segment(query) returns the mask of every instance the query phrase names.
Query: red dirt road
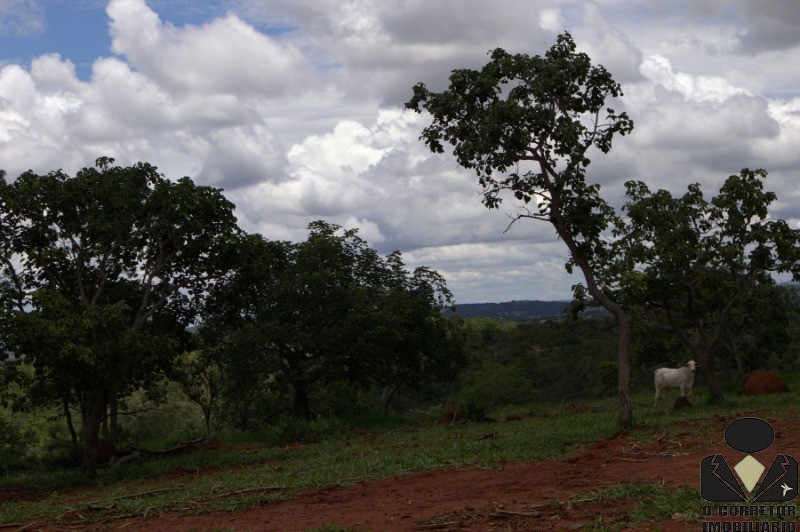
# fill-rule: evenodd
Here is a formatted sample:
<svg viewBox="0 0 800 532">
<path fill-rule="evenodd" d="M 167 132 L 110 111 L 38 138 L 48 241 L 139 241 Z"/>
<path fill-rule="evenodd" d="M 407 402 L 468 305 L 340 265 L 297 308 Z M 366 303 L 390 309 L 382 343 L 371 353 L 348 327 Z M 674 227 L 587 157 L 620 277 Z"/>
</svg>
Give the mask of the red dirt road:
<svg viewBox="0 0 800 532">
<path fill-rule="evenodd" d="M 712 436 L 701 439 L 678 427 L 657 442 L 634 442 L 626 436 L 596 441 L 565 461 L 504 464 L 494 469 L 463 469 L 425 473 L 349 486 L 304 492 L 292 500 L 267 504 L 239 512 L 192 515 L 171 514 L 147 519 L 121 521 L 93 528 L 105 530 L 148 531 L 213 531 L 217 530 L 256 531 L 300 531 L 326 524 L 351 527 L 361 530 L 556 530 L 576 528 L 600 518 L 612 529 L 621 529 L 628 513 L 638 501 L 606 502 L 568 502 L 573 498 L 599 487 L 635 481 L 699 488 L 699 463 L 705 455 L 721 453 L 733 464 L 743 456 L 725 446 L 722 434 L 732 419 L 720 417 L 707 420 L 713 427 Z M 776 430 L 776 441 L 770 448 L 753 456 L 768 464 L 777 453 L 800 454 L 800 420 L 778 421 L 767 418 Z M 702 530 L 702 522 L 686 523 L 679 514 L 670 520 L 636 524 L 639 530 Z M 47 530 L 76 530 L 54 526 Z M 686 508 L 699 512 L 701 503 L 698 499 L 696 508 Z"/>
</svg>

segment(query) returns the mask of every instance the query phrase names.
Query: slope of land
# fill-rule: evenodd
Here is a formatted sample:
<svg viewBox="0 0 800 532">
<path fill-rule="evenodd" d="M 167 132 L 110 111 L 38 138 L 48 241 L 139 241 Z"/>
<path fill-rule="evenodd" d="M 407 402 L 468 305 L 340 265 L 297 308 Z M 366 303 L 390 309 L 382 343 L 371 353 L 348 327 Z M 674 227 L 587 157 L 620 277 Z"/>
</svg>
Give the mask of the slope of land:
<svg viewBox="0 0 800 532">
<path fill-rule="evenodd" d="M 722 435 L 729 422 L 743 415 L 764 417 L 776 428 L 776 441 L 769 449 L 753 455 L 763 463 L 769 463 L 777 453 L 796 454 L 800 448 L 800 421 L 795 410 L 787 417 L 773 417 L 771 412 L 752 411 L 736 416 L 714 415 L 706 421 L 685 421 L 671 427 L 668 432 L 639 430 L 636 439 L 624 433 L 586 445 L 564 460 L 493 464 L 491 468 L 466 468 L 422 473 L 375 481 L 307 490 L 288 500 L 275 501 L 237 511 L 193 514 L 191 504 L 182 510 L 145 518 L 121 518 L 108 525 L 110 529 L 161 531 L 192 530 L 200 531 L 227 530 L 291 531 L 296 530 L 560 530 L 591 526 L 611 530 L 643 529 L 664 530 L 702 530 L 701 501 L 697 496 L 700 460 L 707 455 L 721 453 L 732 464 L 743 457 L 726 446 Z M 56 530 L 76 530 L 75 514 L 47 523 L 37 523 L 29 529 Z M 97 522 L 86 527 L 96 529 Z"/>
</svg>

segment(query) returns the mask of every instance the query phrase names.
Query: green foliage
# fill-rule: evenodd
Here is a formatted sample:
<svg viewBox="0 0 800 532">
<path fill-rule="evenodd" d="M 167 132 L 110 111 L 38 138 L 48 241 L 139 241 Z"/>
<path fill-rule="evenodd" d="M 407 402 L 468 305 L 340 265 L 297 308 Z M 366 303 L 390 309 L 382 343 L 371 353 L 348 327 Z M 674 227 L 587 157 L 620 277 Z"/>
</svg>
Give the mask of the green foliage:
<svg viewBox="0 0 800 532">
<path fill-rule="evenodd" d="M 319 419 L 312 421 L 289 419 L 285 419 L 278 423 L 262 430 L 263 441 L 269 445 L 276 446 L 295 444 L 308 444 L 322 442 L 341 435 L 349 431 L 349 426 L 346 422 L 335 419 Z"/>
<path fill-rule="evenodd" d="M 601 488 L 587 494 L 580 494 L 573 496 L 573 500 L 593 503 L 606 501 L 611 504 L 624 500 L 634 500 L 638 503 L 628 516 L 631 521 L 666 520 L 674 519 L 678 515 L 683 522 L 701 521 L 700 504 L 700 496 L 697 489 L 684 486 L 676 487 L 663 484 L 652 484 L 637 482 L 628 483 L 612 485 Z M 615 527 L 619 528 L 622 524 L 617 522 Z"/>
<path fill-rule="evenodd" d="M 218 408 L 218 404 L 224 388 L 224 380 L 225 376 L 219 364 L 201 351 L 186 351 L 179 356 L 172 369 L 172 378 L 178 385 L 185 396 L 199 407 L 203 415 L 206 432 L 210 434 L 212 416 Z"/>
<path fill-rule="evenodd" d="M 462 374 L 460 391 L 456 394 L 463 408 L 468 404 L 480 406 L 485 413 L 504 404 L 519 404 L 535 402 L 550 404 L 583 398 L 596 397 L 599 391 L 612 384 L 615 391 L 617 379 L 616 365 L 613 361 L 616 347 L 615 327 L 613 321 L 606 319 L 563 320 L 534 323 L 508 323 L 485 319 L 465 321 L 466 348 L 472 361 Z M 608 369 L 608 375 L 597 372 L 601 364 Z"/>
<path fill-rule="evenodd" d="M 613 230 L 620 217 L 600 195 L 600 184 L 587 182 L 586 173 L 592 148 L 608 154 L 615 135 L 626 135 L 632 131 L 634 122 L 625 114 L 608 107 L 606 100 L 622 96 L 621 87 L 604 67 L 592 64 L 587 54 L 576 52 L 576 46 L 569 32 L 563 32 L 543 56 L 513 55 L 499 48 L 490 53 L 491 60 L 481 70 L 461 69 L 452 71 L 449 89 L 440 93 L 431 92 L 423 83 L 417 84 L 406 107 L 419 112 L 428 111 L 434 121 L 423 130 L 421 137 L 432 152 L 443 153 L 445 143 L 450 144 L 454 155 L 463 168 L 474 170 L 483 189 L 483 203 L 488 208 L 498 208 L 507 192 L 522 204 L 513 220 L 531 219 L 549 222 L 568 248 L 569 258 L 565 266 L 570 273 L 577 267 L 587 283 L 574 285 L 574 296 L 582 304 L 587 294 L 614 315 L 619 325 L 620 404 L 618 424 L 627 428 L 632 422 L 628 377 L 630 370 L 629 350 L 633 320 L 617 294 L 619 278 L 632 266 L 620 258 L 609 242 L 620 233 Z"/>
<path fill-rule="evenodd" d="M 320 221 L 312 223 L 307 241 L 297 244 L 267 242 L 257 235 L 245 236 L 238 244 L 236 269 L 210 292 L 206 309 L 206 322 L 202 330 L 210 357 L 217 359 L 225 374 L 227 406 L 238 410 L 242 423 L 251 422 L 248 405 L 272 393 L 268 401 L 276 408 L 266 419 L 272 420 L 284 414 L 286 390 L 292 391 L 292 416 L 304 419 L 312 418 L 311 401 L 325 391 L 345 388 L 364 389 L 373 384 L 398 384 L 415 387 L 429 377 L 451 376 L 462 361 L 457 322 L 445 320 L 439 313 L 452 299 L 442 276 L 424 266 L 407 272 L 398 251 L 383 258 L 353 231 Z"/>
<path fill-rule="evenodd" d="M 4 409 L 0 409 L 0 474 L 4 474 L 16 468 L 21 467 L 25 449 L 24 439 L 17 425 L 9 414 Z"/>
<path fill-rule="evenodd" d="M 520 216 L 551 222 L 570 249 L 569 269 L 584 260 L 593 260 L 600 267 L 608 251 L 600 236 L 615 217 L 613 210 L 599 195 L 599 185 L 585 183 L 585 169 L 591 163 L 587 155 L 590 147 L 608 153 L 615 135 L 624 135 L 633 130 L 633 124 L 627 115 L 606 107 L 606 99 L 622 96 L 622 90 L 605 68 L 593 64 L 586 54 L 577 52 L 572 36 L 566 32 L 558 36 L 556 42 L 543 56 L 513 55 L 499 48 L 490 53 L 491 61 L 480 70 L 460 69 L 452 71 L 449 89 L 441 93 L 433 93 L 422 83 L 415 85 L 413 97 L 405 106 L 419 112 L 426 109 L 433 117 L 433 123 L 423 131 L 422 138 L 433 152 L 444 153 L 444 142 L 452 145 L 454 154 L 461 166 L 475 171 L 484 190 L 484 204 L 490 208 L 497 208 L 502 201 L 501 192 L 511 191 L 516 199 L 533 206 Z M 511 171 L 506 177 L 495 177 L 495 173 L 504 174 Z"/>
<path fill-rule="evenodd" d="M 597 397 L 607 397 L 615 394 L 617 389 L 618 367 L 616 361 L 604 360 L 598 363 L 597 366 L 598 384 L 596 388 Z"/>
<path fill-rule="evenodd" d="M 755 346 L 761 338 L 765 348 L 770 345 L 769 337 L 780 339 L 780 330 L 785 330 L 788 303 L 775 287 L 770 272 L 789 272 L 800 278 L 800 230 L 790 228 L 785 221 L 771 218 L 767 210 L 776 198 L 775 194 L 763 190 L 766 171 L 743 169 L 740 174 L 730 176 L 710 202 L 704 198 L 699 184 L 690 185 L 684 196 L 676 197 L 666 190 L 652 191 L 642 182 L 627 182 L 629 202 L 624 206 L 629 219 L 619 222 L 618 230 L 629 236 L 618 243 L 628 262 L 638 264 L 637 268 L 629 271 L 623 283 L 626 301 L 643 308 L 646 316 L 656 325 L 673 331 L 704 370 L 714 401 L 722 400 L 722 392 L 716 381 L 714 370 L 718 351 L 723 347 L 734 357 L 742 377 L 744 373 L 742 352 L 759 350 Z"/>
<path fill-rule="evenodd" d="M 521 405 L 533 402 L 539 395 L 535 385 L 524 373 L 520 367 L 501 364 L 494 362 L 488 362 L 472 369 L 463 378 L 463 385 L 458 395 L 457 402 L 460 408 L 472 419 L 482 419 L 489 410 L 504 405 Z"/>
<path fill-rule="evenodd" d="M 121 431 L 119 443 L 121 447 L 128 443 L 136 443 L 145 447 L 164 448 L 177 442 L 195 438 L 206 434 L 203 417 L 198 406 L 185 396 L 177 383 L 162 380 L 147 390 L 142 389 L 136 390 L 120 402 L 120 410 L 131 413 L 124 416 L 125 422 Z"/>
<path fill-rule="evenodd" d="M 0 474 L 8 471 L 36 467 L 70 467 L 80 464 L 80 450 L 73 445 L 69 439 L 64 437 L 64 422 L 58 417 L 59 411 L 51 408 L 40 408 L 33 410 L 12 410 L 0 406 Z"/>
<path fill-rule="evenodd" d="M 144 516 L 190 506 L 198 512 L 247 508 L 294 496 L 298 491 L 350 484 L 420 472 L 465 467 L 495 467 L 503 461 L 560 460 L 574 454 L 577 446 L 612 436 L 613 415 L 606 400 L 581 409 L 559 407 L 537 410 L 535 417 L 526 417 L 510 423 L 438 425 L 425 418 L 384 420 L 367 419 L 364 423 L 321 420 L 309 423 L 292 421 L 280 432 L 246 432 L 221 434 L 222 442 L 238 446 L 227 450 L 208 450 L 136 464 L 128 463 L 113 471 L 101 471 L 100 479 L 88 486 L 85 479 L 52 467 L 42 471 L 26 471 L 0 477 L 0 490 L 13 486 L 38 486 L 53 494 L 38 503 L 21 501 L 0 503 L 0 524 L 21 523 L 60 516 L 64 525 L 70 524 L 64 515 L 64 489 L 82 485 L 80 500 L 72 506 L 83 515 L 99 522 L 121 516 Z M 703 440 L 721 437 L 707 421 L 713 414 L 730 419 L 754 412 L 768 419 L 797 419 L 797 392 L 759 397 L 737 397 L 720 409 L 701 404 L 676 412 L 642 408 L 629 438 L 648 441 L 679 434 Z M 700 507 L 695 489 L 658 484 L 626 483 L 576 495 L 567 505 L 606 501 L 610 504 L 627 499 L 639 504 L 629 516 L 632 521 L 670 518 L 678 511 L 686 522 L 696 518 L 691 509 Z M 284 490 L 251 496 L 237 496 L 235 501 L 215 499 L 221 494 L 260 486 L 287 486 Z M 169 483 L 176 490 L 141 496 L 144 491 L 163 488 L 163 474 L 175 470 L 189 472 L 186 478 L 172 478 Z M 301 448 L 289 444 L 297 432 L 316 434 L 316 443 L 307 443 Z M 792 390 L 800 389 L 800 373 L 783 375 Z M 633 396 L 637 403 L 651 404 L 651 390 Z M 85 511 L 88 501 L 113 508 L 107 511 Z M 518 408 L 513 414 L 528 413 L 528 409 Z M 247 452 L 242 452 L 240 445 L 247 445 Z M 494 438 L 481 438 L 490 432 Z M 286 437 L 271 437 L 283 433 Z"/>
<path fill-rule="evenodd" d="M 5 333 L 3 344 L 36 368 L 30 394 L 41 403 L 79 403 L 83 425 L 86 473 L 94 474 L 94 451 L 99 426 L 108 403 L 154 381 L 169 368 L 172 358 L 186 340 L 185 328 L 196 316 L 198 302 L 212 280 L 226 269 L 228 241 L 237 230 L 232 206 L 217 189 L 196 186 L 188 177 L 172 182 L 143 162 L 126 168 L 113 166 L 113 159 L 101 157 L 94 168 L 83 168 L 73 178 L 58 170 L 42 176 L 27 171 L 10 184 L 0 179 L 0 213 L 2 232 L 0 243 L 3 321 Z"/>
</svg>

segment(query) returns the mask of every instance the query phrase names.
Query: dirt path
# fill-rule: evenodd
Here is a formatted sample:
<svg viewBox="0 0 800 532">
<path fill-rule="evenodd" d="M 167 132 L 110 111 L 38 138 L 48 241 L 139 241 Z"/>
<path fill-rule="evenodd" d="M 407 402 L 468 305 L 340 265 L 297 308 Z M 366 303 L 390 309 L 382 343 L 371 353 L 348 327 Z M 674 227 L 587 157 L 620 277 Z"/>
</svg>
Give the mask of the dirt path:
<svg viewBox="0 0 800 532">
<path fill-rule="evenodd" d="M 714 428 L 712 436 L 702 439 L 679 430 L 654 442 L 636 442 L 625 436 L 595 442 L 564 461 L 505 464 L 494 469 L 463 469 L 425 473 L 350 486 L 307 491 L 292 500 L 268 504 L 239 512 L 195 515 L 167 515 L 149 519 L 121 521 L 97 529 L 136 531 L 211 531 L 222 530 L 285 531 L 302 530 L 327 524 L 367 530 L 487 530 L 497 529 L 550 530 L 569 529 L 602 517 L 608 523 L 621 522 L 638 501 L 566 504 L 570 499 L 599 487 L 636 481 L 699 488 L 699 463 L 704 456 L 720 452 L 734 461 L 738 455 L 725 446 L 722 434 L 730 419 L 719 417 L 708 421 Z M 800 455 L 800 421 L 770 421 L 777 433 L 775 444 L 755 457 L 769 463 L 777 452 Z M 670 530 L 702 530 L 700 523 L 684 523 L 678 515 L 677 519 L 642 524 L 641 529 Z M 67 528 L 52 527 L 48 530 L 63 530 Z"/>
</svg>

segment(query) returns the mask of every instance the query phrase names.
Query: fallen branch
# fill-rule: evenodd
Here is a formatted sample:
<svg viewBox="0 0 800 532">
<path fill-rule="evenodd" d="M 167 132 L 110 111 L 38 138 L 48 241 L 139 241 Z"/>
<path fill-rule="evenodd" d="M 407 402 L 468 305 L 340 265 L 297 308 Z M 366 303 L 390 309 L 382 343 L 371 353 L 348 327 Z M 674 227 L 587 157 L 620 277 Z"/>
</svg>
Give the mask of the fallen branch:
<svg viewBox="0 0 800 532">
<path fill-rule="evenodd" d="M 501 510 L 497 510 L 488 516 L 494 519 L 501 518 L 521 516 L 526 517 L 540 517 L 541 513 L 537 511 L 521 511 Z"/>
<path fill-rule="evenodd" d="M 135 451 L 126 455 L 125 455 L 118 459 L 114 459 L 109 463 L 109 467 L 113 470 L 122 464 L 129 461 L 138 459 L 142 456 L 140 451 Z"/>
<path fill-rule="evenodd" d="M 161 455 L 162 454 L 167 454 L 192 447 L 196 447 L 203 442 L 206 438 L 202 437 L 197 439 L 189 441 L 179 443 L 166 450 L 157 450 L 141 449 L 141 452 L 151 454 Z"/>
<path fill-rule="evenodd" d="M 191 503 L 196 504 L 203 501 L 215 500 L 251 492 L 262 491 L 280 491 L 288 488 L 288 486 L 264 486 L 260 487 L 250 488 L 228 492 L 204 498 L 185 501 L 185 503 Z"/>
<path fill-rule="evenodd" d="M 99 511 L 110 510 L 114 508 L 115 506 L 114 504 L 106 505 L 102 505 L 90 504 L 87 506 L 87 510 L 94 511 Z"/>
<path fill-rule="evenodd" d="M 412 530 L 431 530 L 449 528 L 455 526 L 460 526 L 462 522 L 446 522 L 448 523 L 443 523 L 424 525 L 419 525 L 412 527 Z"/>
<path fill-rule="evenodd" d="M 152 495 L 165 492 L 174 491 L 180 490 L 185 488 L 179 487 L 174 487 L 170 488 L 166 488 L 155 490 L 131 494 L 118 496 L 110 498 L 100 499 L 94 500 L 83 504 L 91 505 L 90 506 L 100 502 L 136 498 Z"/>
<path fill-rule="evenodd" d="M 669 457 L 677 457 L 686 456 L 690 454 L 691 453 L 685 452 L 687 453 L 651 453 L 647 452 L 643 454 L 660 458 Z"/>
<path fill-rule="evenodd" d="M 552 507 L 552 503 L 542 503 L 544 504 L 531 505 L 524 508 L 524 510 L 529 510 L 527 511 L 535 510 L 543 508 Z"/>
<path fill-rule="evenodd" d="M 644 455 L 651 456 L 659 458 L 672 457 L 679 457 L 688 455 L 691 453 L 663 453 L 641 452 L 623 450 L 622 453 L 632 455 Z"/>
</svg>

